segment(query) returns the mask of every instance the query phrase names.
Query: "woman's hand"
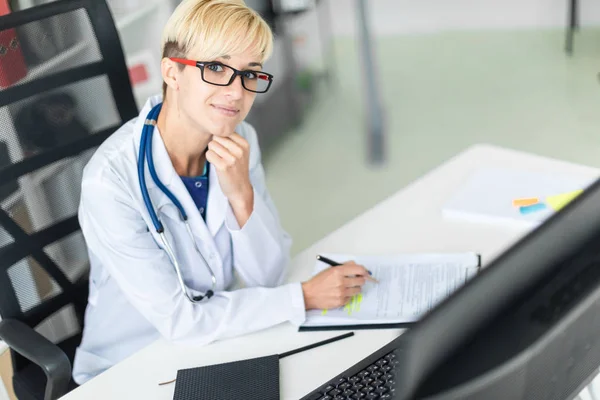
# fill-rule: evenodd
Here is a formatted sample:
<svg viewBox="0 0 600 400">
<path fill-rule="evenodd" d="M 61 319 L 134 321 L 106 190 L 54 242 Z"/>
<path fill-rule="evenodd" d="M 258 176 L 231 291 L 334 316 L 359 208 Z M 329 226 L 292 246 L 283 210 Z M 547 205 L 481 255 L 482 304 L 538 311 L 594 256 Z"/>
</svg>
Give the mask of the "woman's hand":
<svg viewBox="0 0 600 400">
<path fill-rule="evenodd" d="M 329 268 L 316 275 L 308 281 L 302 284 L 306 310 L 315 309 L 331 309 L 340 307 L 346 305 L 352 297 L 360 292 L 367 279 L 373 280 L 364 266 L 356 264 L 355 262 L 349 262 L 339 266 Z"/>
<path fill-rule="evenodd" d="M 208 150 L 206 153 L 206 159 L 215 167 L 221 189 L 231 205 L 233 212 L 240 227 L 243 227 L 252 213 L 253 209 L 254 194 L 249 175 L 249 161 L 250 147 L 247 141 L 241 136 L 235 132 L 229 137 L 221 137 L 213 136 L 212 141 L 208 145 Z"/>
</svg>

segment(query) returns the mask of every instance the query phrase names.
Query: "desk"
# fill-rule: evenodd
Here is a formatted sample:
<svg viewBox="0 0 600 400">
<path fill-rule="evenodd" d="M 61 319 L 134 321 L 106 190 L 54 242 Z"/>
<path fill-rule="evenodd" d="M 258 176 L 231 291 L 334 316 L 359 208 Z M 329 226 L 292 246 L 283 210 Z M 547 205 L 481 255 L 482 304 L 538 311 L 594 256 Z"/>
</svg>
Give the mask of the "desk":
<svg viewBox="0 0 600 400">
<path fill-rule="evenodd" d="M 526 232 L 505 227 L 488 226 L 457 221 L 443 220 L 440 209 L 454 191 L 460 186 L 474 169 L 481 167 L 516 165 L 528 170 L 550 172 L 580 174 L 590 177 L 599 176 L 596 169 L 486 145 L 477 145 L 468 149 L 324 238 L 294 258 L 291 264 L 289 281 L 302 281 L 308 278 L 314 266 L 315 255 L 321 252 L 346 252 L 379 254 L 406 252 L 452 252 L 477 251 L 482 254 L 484 265 L 500 252 Z M 173 379 L 178 369 L 220 363 L 282 352 L 339 334 L 342 332 L 320 332 L 300 333 L 290 324 L 282 324 L 272 328 L 242 337 L 217 342 L 204 347 L 183 347 L 159 340 L 64 397 L 65 400 L 120 399 L 134 398 L 163 400 L 172 399 L 175 384 L 159 387 L 157 383 Z M 399 334 L 401 330 L 374 330 L 370 331 L 357 331 L 354 337 L 284 359 L 280 366 L 282 400 L 298 399 L 393 339 Z"/>
</svg>

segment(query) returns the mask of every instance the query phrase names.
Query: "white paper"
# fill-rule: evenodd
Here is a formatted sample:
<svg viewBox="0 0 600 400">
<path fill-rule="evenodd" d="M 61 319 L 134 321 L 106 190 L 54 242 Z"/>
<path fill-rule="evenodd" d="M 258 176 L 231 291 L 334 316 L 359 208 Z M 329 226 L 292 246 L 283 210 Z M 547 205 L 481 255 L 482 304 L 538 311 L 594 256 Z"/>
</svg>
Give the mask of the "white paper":
<svg viewBox="0 0 600 400">
<path fill-rule="evenodd" d="M 387 256 L 363 256 L 353 257 L 349 255 L 331 254 L 322 254 L 326 257 L 341 263 L 351 260 L 365 266 L 380 283 L 367 282 L 363 287 L 362 293 L 358 295 L 345 307 L 331 310 L 312 310 L 307 312 L 307 319 L 302 326 L 320 326 L 389 323 L 414 322 L 476 274 L 478 269 L 478 256 L 472 253 L 426 254 Z M 331 268 L 327 264 L 317 261 L 314 271 L 315 275 L 324 269 Z"/>
<path fill-rule="evenodd" d="M 528 214 L 522 214 L 518 208 L 512 205 L 513 199 L 534 197 L 544 204 L 547 197 L 557 195 L 587 188 L 595 179 L 588 176 L 555 174 L 528 171 L 515 168 L 483 168 L 474 172 L 449 200 L 443 207 L 443 214 L 445 218 L 465 220 L 470 222 L 490 224 L 527 229 L 534 228 L 544 221 L 555 212 L 550 206 L 542 210 Z"/>
</svg>

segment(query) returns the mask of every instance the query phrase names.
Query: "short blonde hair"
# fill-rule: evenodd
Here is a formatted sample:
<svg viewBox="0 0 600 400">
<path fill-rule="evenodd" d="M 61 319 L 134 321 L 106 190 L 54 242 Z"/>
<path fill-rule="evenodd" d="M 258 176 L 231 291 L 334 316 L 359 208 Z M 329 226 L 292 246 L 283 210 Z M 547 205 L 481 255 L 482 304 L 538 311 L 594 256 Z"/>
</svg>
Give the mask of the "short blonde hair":
<svg viewBox="0 0 600 400">
<path fill-rule="evenodd" d="M 183 0 L 177 7 L 169 19 L 164 29 L 161 43 L 162 57 L 176 57 L 181 58 L 188 57 L 190 52 L 194 51 L 193 56 L 202 61 L 210 61 L 224 55 L 239 54 L 248 51 L 253 51 L 260 57 L 261 64 L 271 56 L 273 45 L 273 35 L 271 29 L 264 19 L 255 11 L 245 5 L 244 0 Z M 163 98 L 166 94 L 166 83 L 163 82 Z"/>
</svg>

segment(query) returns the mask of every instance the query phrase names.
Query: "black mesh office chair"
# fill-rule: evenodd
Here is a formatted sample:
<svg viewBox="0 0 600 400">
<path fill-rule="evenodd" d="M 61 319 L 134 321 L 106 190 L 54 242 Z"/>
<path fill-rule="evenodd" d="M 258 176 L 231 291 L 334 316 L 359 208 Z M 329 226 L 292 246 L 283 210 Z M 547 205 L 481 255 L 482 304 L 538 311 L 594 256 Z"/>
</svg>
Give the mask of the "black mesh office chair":
<svg viewBox="0 0 600 400">
<path fill-rule="evenodd" d="M 60 0 L 0 17 L 0 204 L 0 338 L 10 346 L 14 372 L 13 383 L 18 399 L 57 399 L 77 385 L 71 380 L 71 368 L 76 347 L 80 342 L 83 316 L 87 302 L 89 261 L 77 218 L 82 170 L 95 148 L 122 124 L 138 114 L 119 37 L 107 5 L 103 0 Z"/>
</svg>

